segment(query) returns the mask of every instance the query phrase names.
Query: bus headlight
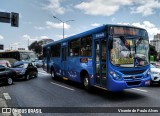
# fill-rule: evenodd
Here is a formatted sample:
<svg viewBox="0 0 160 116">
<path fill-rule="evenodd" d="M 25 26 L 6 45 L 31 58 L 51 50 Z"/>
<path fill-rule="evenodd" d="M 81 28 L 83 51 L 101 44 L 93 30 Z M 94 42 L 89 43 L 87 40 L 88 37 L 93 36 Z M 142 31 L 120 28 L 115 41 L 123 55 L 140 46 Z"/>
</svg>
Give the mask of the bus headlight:
<svg viewBox="0 0 160 116">
<path fill-rule="evenodd" d="M 146 79 L 149 75 L 150 76 L 151 73 L 150 70 L 148 70 L 145 75 Z"/>
<path fill-rule="evenodd" d="M 120 77 L 121 76 L 112 71 L 110 71 L 110 73 L 112 76 L 114 80 L 122 80 L 122 78 Z"/>
</svg>

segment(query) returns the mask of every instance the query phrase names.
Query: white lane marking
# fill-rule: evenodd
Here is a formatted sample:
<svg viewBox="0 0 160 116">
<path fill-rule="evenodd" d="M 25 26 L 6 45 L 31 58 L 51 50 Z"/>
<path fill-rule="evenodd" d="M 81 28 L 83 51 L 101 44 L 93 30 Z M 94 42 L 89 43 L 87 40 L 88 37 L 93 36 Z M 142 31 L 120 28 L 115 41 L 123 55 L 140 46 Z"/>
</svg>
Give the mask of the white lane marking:
<svg viewBox="0 0 160 116">
<path fill-rule="evenodd" d="M 38 71 L 46 73 L 46 71 L 40 70 L 38 70 Z"/>
<path fill-rule="evenodd" d="M 49 74 L 40 72 L 37 73 L 44 75 L 48 75 L 47 76 L 51 74 Z"/>
<path fill-rule="evenodd" d="M 53 84 L 64 88 L 69 90 L 74 91 L 74 89 L 68 87 L 55 83 L 51 82 L 51 84 Z"/>
<path fill-rule="evenodd" d="M 4 96 L 6 100 L 11 100 L 11 98 L 8 93 L 3 93 Z"/>
<path fill-rule="evenodd" d="M 133 88 L 131 89 L 143 92 L 149 92 L 146 90 L 140 89 L 134 88 Z"/>
</svg>

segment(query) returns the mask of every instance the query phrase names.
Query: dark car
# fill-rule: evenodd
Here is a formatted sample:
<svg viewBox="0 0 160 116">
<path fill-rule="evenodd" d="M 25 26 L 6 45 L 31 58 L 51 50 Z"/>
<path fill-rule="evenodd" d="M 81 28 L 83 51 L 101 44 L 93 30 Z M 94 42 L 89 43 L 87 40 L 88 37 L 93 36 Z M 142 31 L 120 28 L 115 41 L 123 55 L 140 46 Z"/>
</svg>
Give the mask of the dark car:
<svg viewBox="0 0 160 116">
<path fill-rule="evenodd" d="M 35 79 L 38 75 L 38 71 L 36 66 L 31 62 L 30 62 L 18 61 L 20 62 L 16 62 L 13 64 L 11 69 L 15 71 L 16 71 L 16 76 L 17 74 L 16 79 L 23 79 L 28 80 L 32 77 L 35 77 Z"/>
<path fill-rule="evenodd" d="M 16 72 L 2 65 L 0 65 L 0 81 L 1 85 L 3 83 L 9 84 L 7 85 L 12 85 L 13 83 L 13 78 L 15 78 L 16 74 Z"/>
</svg>

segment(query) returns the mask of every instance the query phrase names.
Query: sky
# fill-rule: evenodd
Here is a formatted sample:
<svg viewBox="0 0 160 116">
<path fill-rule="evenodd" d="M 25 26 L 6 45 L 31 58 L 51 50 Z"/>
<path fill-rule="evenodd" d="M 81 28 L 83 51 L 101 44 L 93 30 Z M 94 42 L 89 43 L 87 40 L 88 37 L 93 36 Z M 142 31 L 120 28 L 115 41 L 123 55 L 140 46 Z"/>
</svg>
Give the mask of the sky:
<svg viewBox="0 0 160 116">
<path fill-rule="evenodd" d="M 137 26 L 143 28 L 147 30 L 149 34 L 149 39 L 152 40 L 154 35 L 160 32 L 160 0 L 0 0 L 0 12 L 14 12 L 19 13 L 19 27 L 11 27 L 11 24 L 7 23 L 0 23 L 0 44 L 4 44 L 5 49 L 11 49 L 23 48 L 27 49 L 28 43 L 30 44 L 35 41 L 43 39 L 50 38 L 56 41 L 62 38 L 63 30 L 63 23 L 58 20 L 59 19 L 64 22 L 64 26 L 65 30 L 64 33 L 66 37 L 86 31 L 97 27 L 106 24 L 120 24 Z M 54 16 L 58 18 L 58 19 L 52 17 Z"/>
</svg>

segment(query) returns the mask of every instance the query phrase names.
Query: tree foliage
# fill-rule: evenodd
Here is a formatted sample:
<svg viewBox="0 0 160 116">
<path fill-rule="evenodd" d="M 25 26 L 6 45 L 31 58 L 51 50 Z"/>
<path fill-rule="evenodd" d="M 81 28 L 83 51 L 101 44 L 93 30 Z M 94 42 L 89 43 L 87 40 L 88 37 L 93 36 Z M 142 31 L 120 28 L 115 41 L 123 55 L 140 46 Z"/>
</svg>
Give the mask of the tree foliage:
<svg viewBox="0 0 160 116">
<path fill-rule="evenodd" d="M 39 57 L 42 53 L 42 46 L 39 42 L 35 41 L 34 42 L 30 44 L 29 49 L 30 50 L 34 51 Z"/>
<path fill-rule="evenodd" d="M 154 58 L 157 58 L 158 53 L 157 52 L 155 48 L 155 46 L 150 45 L 150 55 L 154 56 Z"/>
</svg>

